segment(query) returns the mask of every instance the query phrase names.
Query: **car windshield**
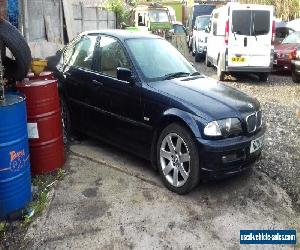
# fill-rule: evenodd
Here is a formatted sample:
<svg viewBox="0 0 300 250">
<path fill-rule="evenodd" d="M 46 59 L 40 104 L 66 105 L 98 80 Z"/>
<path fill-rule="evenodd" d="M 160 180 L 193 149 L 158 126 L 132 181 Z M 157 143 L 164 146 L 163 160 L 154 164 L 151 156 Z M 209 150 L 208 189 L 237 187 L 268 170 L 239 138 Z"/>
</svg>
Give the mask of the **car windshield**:
<svg viewBox="0 0 300 250">
<path fill-rule="evenodd" d="M 282 42 L 282 44 L 289 44 L 294 43 L 292 44 L 297 43 L 299 43 L 300 45 L 300 32 L 295 32 L 291 34 L 285 38 Z"/>
<path fill-rule="evenodd" d="M 145 80 L 150 82 L 162 80 L 167 79 L 171 76 L 177 77 L 190 75 L 193 74 L 197 74 L 194 68 L 175 47 L 173 47 L 170 43 L 163 39 L 157 38 L 138 38 L 125 40 L 129 48 L 129 49 L 137 63 L 140 70 L 143 74 Z"/>
<path fill-rule="evenodd" d="M 168 12 L 163 10 L 150 10 L 149 13 L 149 18 L 150 22 L 167 22 L 171 21 L 169 19 Z"/>
<path fill-rule="evenodd" d="M 205 29 L 209 24 L 210 17 L 208 16 L 204 17 L 197 17 L 196 22 L 196 27 L 198 31 L 205 30 Z"/>
<path fill-rule="evenodd" d="M 260 10 L 236 10 L 232 11 L 232 32 L 237 34 L 238 35 L 255 36 L 268 34 L 270 30 L 270 11 Z"/>
</svg>

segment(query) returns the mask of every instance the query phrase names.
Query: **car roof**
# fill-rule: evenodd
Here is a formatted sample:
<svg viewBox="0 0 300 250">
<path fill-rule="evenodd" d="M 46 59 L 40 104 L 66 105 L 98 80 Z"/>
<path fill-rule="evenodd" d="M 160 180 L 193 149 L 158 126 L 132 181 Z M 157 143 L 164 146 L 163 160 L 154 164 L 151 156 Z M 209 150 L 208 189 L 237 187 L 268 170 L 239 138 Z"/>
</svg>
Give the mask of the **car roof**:
<svg viewBox="0 0 300 250">
<path fill-rule="evenodd" d="M 82 35 L 99 34 L 99 35 L 101 34 L 111 36 L 113 36 L 121 40 L 123 40 L 135 38 L 135 39 L 142 38 L 161 38 L 161 37 L 145 32 L 135 31 L 116 29 L 109 29 L 107 30 L 99 30 L 87 31 L 80 34 L 82 37 Z"/>
</svg>

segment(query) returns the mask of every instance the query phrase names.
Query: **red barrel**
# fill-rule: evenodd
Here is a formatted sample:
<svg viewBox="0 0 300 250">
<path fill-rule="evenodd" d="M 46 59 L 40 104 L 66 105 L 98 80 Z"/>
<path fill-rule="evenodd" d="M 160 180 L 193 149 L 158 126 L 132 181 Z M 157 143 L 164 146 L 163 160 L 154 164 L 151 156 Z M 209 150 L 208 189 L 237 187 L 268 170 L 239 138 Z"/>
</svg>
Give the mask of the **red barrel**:
<svg viewBox="0 0 300 250">
<path fill-rule="evenodd" d="M 29 74 L 28 72 L 27 78 L 30 80 L 53 80 L 55 79 L 54 76 L 53 72 L 49 71 L 43 71 L 45 72 L 41 72 L 38 76 L 33 75 L 35 74 L 31 72 Z"/>
<path fill-rule="evenodd" d="M 61 119 L 61 111 L 58 92 L 58 84 L 56 80 L 36 80 L 32 81 L 25 81 L 17 83 L 17 89 L 26 96 L 27 116 L 27 122 L 30 151 L 31 168 L 32 174 L 42 174 L 51 172 L 61 167 L 64 163 L 64 148 L 62 131 L 63 131 Z"/>
</svg>

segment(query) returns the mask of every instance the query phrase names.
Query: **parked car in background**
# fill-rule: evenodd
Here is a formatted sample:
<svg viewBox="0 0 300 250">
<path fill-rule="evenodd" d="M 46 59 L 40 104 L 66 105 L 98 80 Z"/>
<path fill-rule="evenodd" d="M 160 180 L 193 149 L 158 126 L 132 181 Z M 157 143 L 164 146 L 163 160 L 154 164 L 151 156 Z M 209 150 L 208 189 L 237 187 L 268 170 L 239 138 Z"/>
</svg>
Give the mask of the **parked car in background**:
<svg viewBox="0 0 300 250">
<path fill-rule="evenodd" d="M 183 35 L 187 36 L 187 32 L 185 28 L 181 22 L 176 21 L 176 22 L 173 23 L 173 29 L 171 31 L 172 33 L 177 34 Z"/>
<path fill-rule="evenodd" d="M 275 46 L 281 43 L 286 37 L 296 31 L 288 27 L 276 27 L 275 36 L 275 42 L 274 44 Z"/>
<path fill-rule="evenodd" d="M 226 5 L 213 11 L 210 30 L 207 41 L 206 66 L 214 65 L 217 69 L 217 75 L 219 80 L 223 81 L 227 73 L 244 72 L 254 73 L 259 76 L 259 80 L 264 82 L 268 80 L 268 76 L 272 69 L 273 59 L 273 55 L 272 44 L 275 38 L 275 23 L 273 20 L 273 6 L 232 3 Z"/>
<path fill-rule="evenodd" d="M 193 29 L 193 36 L 192 41 L 193 39 L 192 48 L 192 53 L 195 57 L 196 62 L 200 61 L 201 58 L 205 58 L 207 47 L 207 38 L 208 34 L 206 31 L 209 25 L 210 19 L 210 15 L 205 15 L 201 16 L 197 16 L 195 21 L 195 25 Z"/>
<path fill-rule="evenodd" d="M 291 61 L 295 59 L 297 47 L 299 46 L 300 42 L 300 32 L 294 32 L 283 40 L 282 43 L 275 46 L 274 59 L 273 65 L 274 70 L 279 71 L 291 71 Z"/>
<path fill-rule="evenodd" d="M 292 20 L 288 22 L 287 23 L 287 27 L 291 28 L 296 31 L 300 31 L 300 18 Z"/>
<path fill-rule="evenodd" d="M 298 47 L 296 49 L 295 56 L 293 60 L 292 59 L 291 64 L 292 78 L 293 82 L 298 83 L 300 83 L 300 45 L 298 45 Z M 299 116 L 300 118 L 300 115 Z"/>
<path fill-rule="evenodd" d="M 59 72 L 59 87 L 62 100 L 62 113 L 64 128 L 68 133 L 75 130 L 103 140 L 152 161 L 153 165 L 157 166 L 166 187 L 175 192 L 182 194 L 189 192 L 198 184 L 200 178 L 218 178 L 237 174 L 249 168 L 253 162 L 260 156 L 263 144 L 265 129 L 260 105 L 257 100 L 235 89 L 203 76 L 168 42 L 160 37 L 148 34 L 121 30 L 106 30 L 82 33 L 64 49 L 58 68 Z"/>
<path fill-rule="evenodd" d="M 192 51 L 193 39 L 193 34 L 196 18 L 196 17 L 206 15 L 211 15 L 212 11 L 216 8 L 216 6 L 211 4 L 196 4 L 191 8 L 187 22 L 186 28 L 188 33 L 188 38 L 187 38 L 190 51 Z"/>
</svg>

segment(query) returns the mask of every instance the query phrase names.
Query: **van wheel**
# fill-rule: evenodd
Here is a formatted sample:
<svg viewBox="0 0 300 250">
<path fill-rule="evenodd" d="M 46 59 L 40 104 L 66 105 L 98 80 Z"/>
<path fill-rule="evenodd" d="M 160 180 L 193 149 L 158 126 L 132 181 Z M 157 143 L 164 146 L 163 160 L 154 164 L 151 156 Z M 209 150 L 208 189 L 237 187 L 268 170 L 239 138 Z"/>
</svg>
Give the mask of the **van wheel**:
<svg viewBox="0 0 300 250">
<path fill-rule="evenodd" d="M 208 58 L 207 54 L 206 52 L 205 63 L 207 67 L 212 67 L 212 65 Z"/>
<path fill-rule="evenodd" d="M 300 76 L 298 75 L 293 71 L 292 72 L 292 79 L 294 83 L 300 83 Z"/>
<path fill-rule="evenodd" d="M 221 61 L 219 58 L 217 68 L 217 79 L 220 81 L 224 81 L 226 76 L 226 74 L 223 70 L 222 72 L 221 65 Z"/>
<path fill-rule="evenodd" d="M 269 73 L 261 73 L 257 76 L 259 76 L 259 81 L 263 82 L 267 82 L 268 81 Z"/>
<path fill-rule="evenodd" d="M 195 55 L 195 62 L 201 62 L 201 58 L 203 58 L 200 56 L 202 55 L 196 52 Z"/>
</svg>

